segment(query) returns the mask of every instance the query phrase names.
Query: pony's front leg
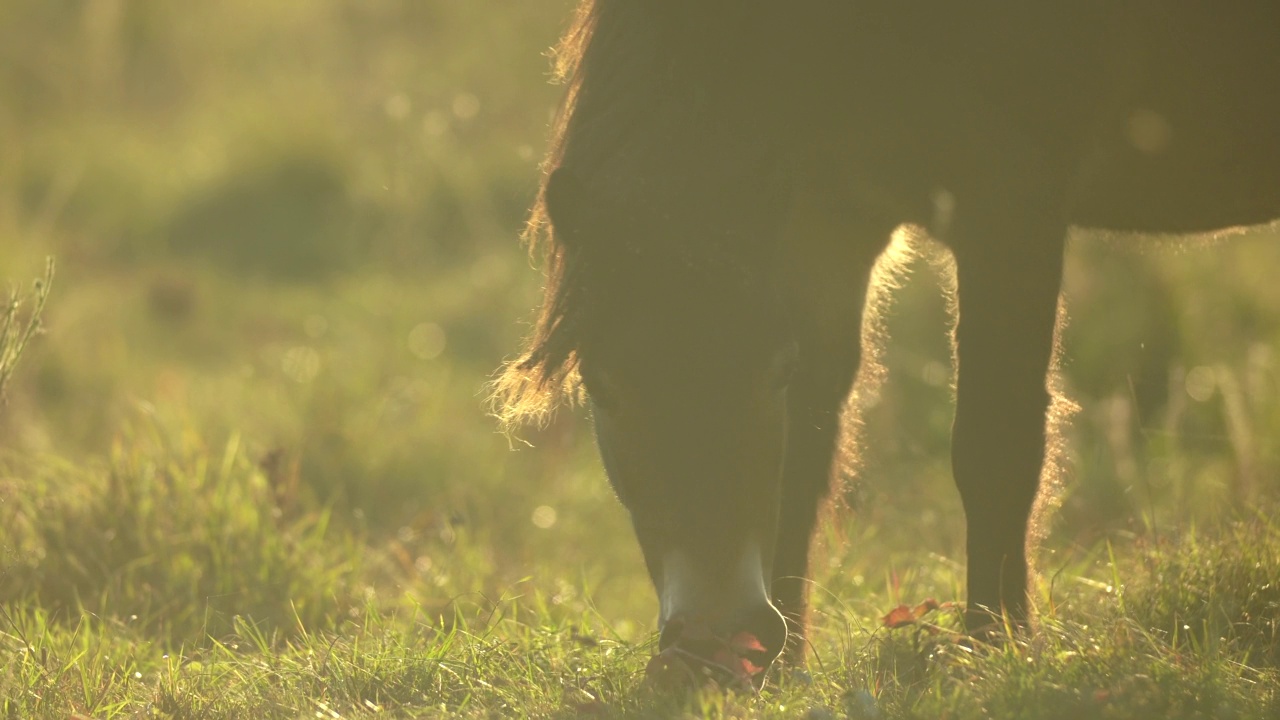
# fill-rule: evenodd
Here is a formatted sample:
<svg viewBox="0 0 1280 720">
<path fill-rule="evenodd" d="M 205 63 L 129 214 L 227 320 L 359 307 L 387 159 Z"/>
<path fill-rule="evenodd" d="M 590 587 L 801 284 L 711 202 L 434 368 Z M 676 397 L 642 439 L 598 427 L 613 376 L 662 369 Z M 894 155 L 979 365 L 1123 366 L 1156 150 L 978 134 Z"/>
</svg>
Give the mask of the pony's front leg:
<svg viewBox="0 0 1280 720">
<path fill-rule="evenodd" d="M 787 620 L 789 633 L 784 655 L 791 661 L 802 660 L 806 646 L 810 553 L 813 531 L 838 470 L 841 441 L 841 416 L 861 360 L 861 321 L 872 270 L 896 223 L 886 219 L 875 221 L 859 215 L 839 194 L 818 191 L 796 194 L 785 250 L 789 305 L 799 349 L 798 366 L 788 389 L 788 431 L 771 586 L 772 601 Z"/>
<path fill-rule="evenodd" d="M 1051 399 L 1047 379 L 1052 360 L 1066 226 L 1058 222 L 1041 221 L 1005 207 L 977 223 L 960 218 L 954 227 L 953 247 L 956 257 L 959 318 L 955 333 L 957 368 L 956 409 L 952 440 L 952 467 L 966 514 L 968 606 L 966 624 L 971 632 L 993 624 L 1003 612 L 1015 626 L 1024 623 L 1028 614 L 1027 584 L 1028 580 L 1027 534 L 1046 454 L 1046 418 Z"/>
<path fill-rule="evenodd" d="M 805 654 L 808 606 L 810 545 L 815 526 L 832 484 L 840 441 L 841 409 L 850 389 L 858 363 L 859 351 L 856 339 L 820 358 L 820 367 L 801 367 L 789 391 L 788 443 L 783 475 L 771 593 L 773 602 L 787 621 L 788 636 L 785 652 L 787 660 L 798 661 Z M 817 349 L 811 344 L 807 349 L 811 352 Z"/>
</svg>

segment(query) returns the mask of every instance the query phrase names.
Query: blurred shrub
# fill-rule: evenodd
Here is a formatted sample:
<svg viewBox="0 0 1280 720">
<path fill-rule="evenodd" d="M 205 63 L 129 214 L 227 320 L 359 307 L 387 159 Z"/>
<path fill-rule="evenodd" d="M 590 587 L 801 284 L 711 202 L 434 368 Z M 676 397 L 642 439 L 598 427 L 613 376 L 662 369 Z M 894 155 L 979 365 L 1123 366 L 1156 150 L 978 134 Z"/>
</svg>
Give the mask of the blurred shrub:
<svg viewBox="0 0 1280 720">
<path fill-rule="evenodd" d="M 421 3 L 414 0 L 325 0 L 263 4 L 242 0 L 181 6 L 163 2 L 11 0 L 0 7 L 0 228 L 53 248 L 68 262 L 128 264 L 201 258 L 229 270 L 304 279 L 359 264 L 420 268 L 470 259 L 479 248 L 515 250 L 515 238 L 536 183 L 537 161 L 557 89 L 549 86 L 545 50 L 554 43 L 568 8 L 566 2 Z"/>
<path fill-rule="evenodd" d="M 259 162 L 258 168 L 234 169 L 207 191 L 195 193 L 169 223 L 166 234 L 170 248 L 181 256 L 193 256 L 215 260 L 233 270 L 261 273 L 292 278 L 311 278 L 351 268 L 352 264 L 365 256 L 353 219 L 357 214 L 348 199 L 342 170 L 319 156 L 298 153 Z"/>
</svg>

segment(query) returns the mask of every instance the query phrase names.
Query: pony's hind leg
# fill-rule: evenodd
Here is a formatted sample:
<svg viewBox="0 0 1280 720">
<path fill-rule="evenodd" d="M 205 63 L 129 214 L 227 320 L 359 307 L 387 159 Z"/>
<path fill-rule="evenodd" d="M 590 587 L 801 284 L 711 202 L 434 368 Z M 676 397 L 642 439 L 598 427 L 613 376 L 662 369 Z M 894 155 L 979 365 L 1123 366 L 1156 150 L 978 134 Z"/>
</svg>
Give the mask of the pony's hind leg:
<svg viewBox="0 0 1280 720">
<path fill-rule="evenodd" d="M 782 481 L 777 538 L 772 566 L 771 599 L 787 620 L 789 633 L 785 652 L 788 659 L 797 662 L 805 653 L 811 537 L 818 518 L 831 487 L 841 443 L 841 414 L 862 358 L 861 321 L 873 265 L 889 239 L 895 223 L 857 219 L 838 195 L 819 192 L 796 194 L 785 249 L 788 301 L 799 351 L 799 364 L 788 390 L 788 434 Z"/>
<path fill-rule="evenodd" d="M 1047 378 L 1052 358 L 1066 226 L 1010 212 L 1006 206 L 1003 216 L 993 212 L 981 223 L 960 217 L 953 228 L 959 316 L 955 333 L 957 368 L 956 409 L 952 440 L 952 468 L 966 514 L 968 606 L 966 623 L 971 632 L 991 624 L 1003 613 L 1017 626 L 1027 619 L 1027 533 L 1046 453 L 1046 415 L 1051 401 Z"/>
</svg>

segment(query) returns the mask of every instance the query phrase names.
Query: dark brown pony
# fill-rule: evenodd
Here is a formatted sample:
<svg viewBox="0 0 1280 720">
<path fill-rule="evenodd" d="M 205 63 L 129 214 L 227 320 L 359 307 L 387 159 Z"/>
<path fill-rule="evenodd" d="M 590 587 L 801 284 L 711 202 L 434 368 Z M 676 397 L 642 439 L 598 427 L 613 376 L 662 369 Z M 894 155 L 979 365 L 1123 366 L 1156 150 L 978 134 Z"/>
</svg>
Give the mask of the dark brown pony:
<svg viewBox="0 0 1280 720">
<path fill-rule="evenodd" d="M 1131 0 L 1036 2 L 669 0 L 585 0 L 556 57 L 568 87 L 528 235 L 545 259 L 548 283 L 541 313 L 523 355 L 506 367 L 498 390 L 508 423 L 541 417 L 563 397 L 586 391 L 606 472 L 630 514 L 660 601 L 661 645 L 706 655 L 745 632 L 760 642 L 732 645 L 756 666 L 802 648 L 811 532 L 840 462 L 841 412 L 863 357 L 861 324 L 872 271 L 895 229 L 908 225 L 943 241 L 955 256 L 958 320 L 954 333 L 957 379 L 952 461 L 968 522 L 968 624 L 975 629 L 1002 612 L 1016 624 L 1027 618 L 1027 538 L 1053 420 L 1049 385 L 1065 237 L 1070 225 L 1138 232 L 1188 233 L 1270 222 L 1280 215 L 1280 3 Z"/>
</svg>

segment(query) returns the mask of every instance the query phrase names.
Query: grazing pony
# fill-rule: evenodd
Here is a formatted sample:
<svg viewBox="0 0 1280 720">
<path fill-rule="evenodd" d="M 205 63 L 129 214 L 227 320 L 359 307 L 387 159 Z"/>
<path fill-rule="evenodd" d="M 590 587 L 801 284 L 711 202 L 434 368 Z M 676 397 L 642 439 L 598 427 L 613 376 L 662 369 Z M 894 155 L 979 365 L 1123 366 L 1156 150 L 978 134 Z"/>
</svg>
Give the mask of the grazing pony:
<svg viewBox="0 0 1280 720">
<path fill-rule="evenodd" d="M 802 653 L 811 535 L 834 476 L 840 475 L 842 411 L 863 358 L 862 324 L 872 271 L 896 229 L 907 226 L 945 243 L 955 259 L 957 376 L 951 462 L 967 518 L 967 625 L 978 630 L 1002 614 L 1017 625 L 1027 618 L 1027 539 L 1053 426 L 1053 395 L 1045 379 L 1052 361 L 1065 238 L 1070 225 L 1132 232 L 1197 233 L 1273 221 L 1280 208 L 1280 3 L 1134 0 L 907 2 L 899 0 L 584 0 L 556 58 L 567 88 L 527 236 L 544 257 L 547 278 L 543 306 L 522 355 L 506 366 L 497 386 L 504 419 L 513 424 L 545 415 L 566 395 L 587 398 L 606 474 L 628 510 L 660 603 L 660 646 L 709 657 L 729 646 L 755 671 L 783 652 Z"/>
</svg>

